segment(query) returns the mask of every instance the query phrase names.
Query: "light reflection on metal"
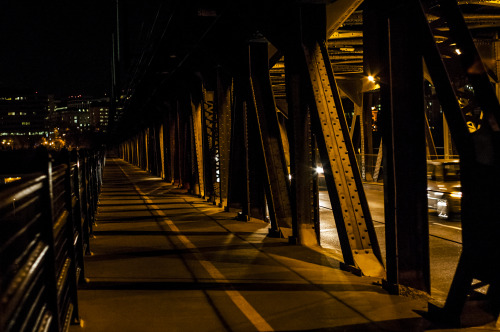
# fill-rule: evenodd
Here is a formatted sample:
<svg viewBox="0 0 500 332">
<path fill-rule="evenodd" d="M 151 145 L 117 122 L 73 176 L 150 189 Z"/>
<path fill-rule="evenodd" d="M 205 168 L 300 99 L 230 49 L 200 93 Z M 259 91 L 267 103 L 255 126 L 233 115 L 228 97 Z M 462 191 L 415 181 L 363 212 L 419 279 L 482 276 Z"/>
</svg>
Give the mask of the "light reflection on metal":
<svg viewBox="0 0 500 332">
<path fill-rule="evenodd" d="M 4 179 L 4 181 L 6 184 L 9 183 L 16 181 L 21 180 L 21 177 L 8 177 Z"/>
</svg>

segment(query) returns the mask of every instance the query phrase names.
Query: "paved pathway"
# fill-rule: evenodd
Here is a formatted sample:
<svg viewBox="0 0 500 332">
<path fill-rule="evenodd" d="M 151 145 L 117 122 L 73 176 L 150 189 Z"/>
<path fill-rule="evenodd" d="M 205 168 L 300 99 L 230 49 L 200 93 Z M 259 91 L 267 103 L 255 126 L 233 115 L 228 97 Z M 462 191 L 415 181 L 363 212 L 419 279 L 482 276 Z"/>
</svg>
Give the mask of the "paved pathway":
<svg viewBox="0 0 500 332">
<path fill-rule="evenodd" d="M 299 246 L 289 245 L 286 240 L 267 238 L 268 224 L 258 220 L 243 222 L 235 220 L 236 212 L 225 212 L 202 199 L 189 194 L 119 159 L 107 160 L 94 237 L 91 241 L 92 256 L 86 256 L 86 277 L 89 283 L 79 291 L 80 313 L 83 327 L 72 326 L 70 331 L 197 331 L 421 331 L 434 328 L 416 312 L 427 309 L 427 302 L 387 294 L 372 278 L 356 276 L 340 270 L 338 261 L 319 248 L 315 250 Z"/>
</svg>

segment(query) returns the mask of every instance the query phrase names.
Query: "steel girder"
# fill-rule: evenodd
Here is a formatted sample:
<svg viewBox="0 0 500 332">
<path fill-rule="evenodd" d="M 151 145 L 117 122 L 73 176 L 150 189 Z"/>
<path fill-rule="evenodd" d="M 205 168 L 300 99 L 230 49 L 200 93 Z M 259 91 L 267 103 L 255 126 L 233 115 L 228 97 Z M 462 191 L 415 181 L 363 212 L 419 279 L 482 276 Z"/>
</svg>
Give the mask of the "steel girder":
<svg viewBox="0 0 500 332">
<path fill-rule="evenodd" d="M 206 198 L 214 203 L 220 195 L 218 182 L 217 181 L 217 176 L 218 160 L 216 160 L 218 148 L 217 112 L 214 109 L 214 91 L 206 91 L 205 87 L 202 87 L 202 118 L 203 140 L 204 174 L 205 192 Z"/>
<path fill-rule="evenodd" d="M 202 131 L 203 133 L 202 122 L 202 100 L 196 102 L 191 96 L 192 126 L 193 130 L 192 133 L 192 137 L 194 144 L 195 149 L 194 162 L 197 172 L 199 193 L 200 197 L 205 198 L 205 191 L 204 168 L 203 143 L 203 138 Z"/>
<path fill-rule="evenodd" d="M 315 158 L 316 153 L 311 128 L 311 120 L 310 109 L 307 104 L 308 96 L 306 92 L 308 88 L 304 66 L 304 60 L 299 51 L 286 53 L 285 60 L 286 93 L 287 97 L 289 121 L 290 164 L 291 180 L 291 199 L 292 203 L 294 236 L 300 244 L 311 246 L 318 245 L 320 240 L 319 208 L 317 179 L 318 175 L 315 170 L 316 162 Z"/>
<path fill-rule="evenodd" d="M 248 83 L 249 85 L 248 62 L 248 49 L 247 52 L 242 52 L 242 58 L 241 72 L 235 76 L 234 83 L 234 110 L 232 120 L 231 149 L 231 158 L 229 174 L 228 206 L 235 208 L 242 209 L 238 216 L 238 220 L 245 221 L 250 221 L 250 195 L 249 190 L 250 186 L 249 155 L 249 141 L 247 107 Z"/>
<path fill-rule="evenodd" d="M 162 179 L 166 179 L 166 175 L 165 164 L 166 160 L 165 155 L 165 141 L 164 137 L 165 125 L 163 121 L 160 125 L 159 132 L 159 146 L 160 152 L 159 157 L 160 155 L 160 160 L 161 166 L 160 164 L 161 175 L 160 175 Z"/>
<path fill-rule="evenodd" d="M 360 5 L 364 0 L 338 0 L 326 6 L 327 22 L 326 21 L 327 30 L 326 32 L 328 37 L 334 33 L 349 17 Z"/>
<path fill-rule="evenodd" d="M 263 154 L 263 159 L 265 168 L 266 192 L 267 201 L 272 225 L 276 226 L 278 231 L 282 237 L 287 238 L 293 235 L 292 226 L 292 213 L 290 201 L 288 174 L 282 142 L 276 107 L 269 75 L 268 52 L 268 44 L 266 40 L 250 41 L 250 104 L 257 117 L 258 129 L 260 138 L 259 141 Z"/>
<path fill-rule="evenodd" d="M 169 133 L 169 156 L 170 154 L 169 163 L 170 178 L 172 184 L 176 182 L 177 176 L 176 170 L 177 168 L 175 164 L 177 159 L 176 133 L 177 126 L 176 125 L 176 113 L 171 111 L 168 115 Z"/>
<path fill-rule="evenodd" d="M 312 117 L 315 124 L 319 149 L 331 202 L 333 209 L 345 264 L 349 266 L 360 270 L 363 274 L 373 276 L 383 276 L 385 273 L 374 229 L 356 161 L 353 147 L 351 142 L 334 76 L 325 45 L 316 42 L 313 47 L 304 46 L 305 57 L 315 103 L 312 109 Z"/>
<path fill-rule="evenodd" d="M 381 126 L 383 138 L 384 168 L 384 177 L 387 267 L 386 287 L 394 293 L 400 293 L 404 287 L 430 293 L 430 269 L 426 153 L 423 67 L 421 51 L 422 47 L 421 34 L 414 27 L 418 22 L 412 14 L 414 7 L 410 0 L 391 6 L 397 2 L 388 2 L 385 25 L 379 32 L 387 34 L 386 43 L 381 44 L 390 59 L 385 67 L 386 71 L 380 75 L 382 95 Z"/>
<path fill-rule="evenodd" d="M 232 84 L 232 80 L 224 75 L 221 67 L 218 67 L 217 72 L 217 96 L 216 101 L 217 115 L 218 147 L 217 151 L 218 165 L 218 176 L 220 196 L 219 206 L 225 208 L 228 206 L 228 191 L 230 150 L 231 134 L 231 123 L 232 93 L 233 88 Z"/>
<path fill-rule="evenodd" d="M 427 64 L 454 141 L 460 154 L 462 200 L 461 202 L 463 249 L 445 305 L 441 310 L 431 305 L 430 312 L 436 318 L 460 326 L 464 307 L 469 295 L 477 288 L 489 284 L 488 290 L 484 298 L 488 303 L 490 312 L 496 320 L 500 312 L 500 275 L 494 263 L 500 258 L 500 250 L 497 243 L 500 235 L 500 226 L 498 222 L 498 209 L 500 177 L 499 171 L 500 167 L 500 105 L 481 59 L 456 2 L 454 1 L 440 0 L 431 7 L 423 0 L 418 12 L 426 44 L 424 57 Z M 436 44 L 434 24 L 437 22 L 446 22 L 450 33 L 446 43 Z M 441 19 L 428 23 L 426 15 L 435 10 Z M 471 114 L 477 113 L 478 117 L 471 119 Z M 481 281 L 475 284 L 474 279 Z"/>
</svg>

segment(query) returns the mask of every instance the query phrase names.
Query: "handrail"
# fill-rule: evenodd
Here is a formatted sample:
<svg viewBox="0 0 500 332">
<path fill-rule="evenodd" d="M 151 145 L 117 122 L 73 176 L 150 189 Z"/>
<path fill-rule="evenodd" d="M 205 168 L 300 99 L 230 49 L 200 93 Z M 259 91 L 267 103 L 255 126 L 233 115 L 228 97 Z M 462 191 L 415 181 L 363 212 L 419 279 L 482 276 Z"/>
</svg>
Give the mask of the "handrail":
<svg viewBox="0 0 500 332">
<path fill-rule="evenodd" d="M 0 272 L 0 332 L 20 330 L 37 330 L 68 331 L 70 322 L 77 323 L 79 319 L 77 289 L 78 283 L 84 281 L 84 254 L 89 252 L 89 239 L 92 231 L 102 179 L 102 166 L 104 162 L 104 153 L 100 151 L 79 150 L 71 152 L 52 152 L 40 151 L 1 151 L 0 158 L 10 161 L 0 165 L 0 176 L 10 176 L 14 174 L 22 179 L 0 186 Z"/>
<path fill-rule="evenodd" d="M 3 190 L 0 190 L 0 211 L 13 202 L 14 201 L 18 201 L 24 198 L 29 195 L 34 191 L 39 189 L 42 185 L 42 181 L 46 178 L 46 175 L 39 173 L 34 173 L 26 177 L 21 180 L 14 183 L 7 184 Z"/>
</svg>

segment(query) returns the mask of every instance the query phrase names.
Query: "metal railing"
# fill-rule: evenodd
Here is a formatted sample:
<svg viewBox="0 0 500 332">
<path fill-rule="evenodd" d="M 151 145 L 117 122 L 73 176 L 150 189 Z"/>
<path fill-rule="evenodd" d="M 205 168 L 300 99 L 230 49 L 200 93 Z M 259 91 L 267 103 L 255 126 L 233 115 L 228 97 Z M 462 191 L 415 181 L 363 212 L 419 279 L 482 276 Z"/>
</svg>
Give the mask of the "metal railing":
<svg viewBox="0 0 500 332">
<path fill-rule="evenodd" d="M 104 153 L 91 151 L 55 152 L 48 153 L 45 149 L 36 151 L 8 151 L 0 153 L 0 177 L 13 177 L 22 179 L 0 186 L 0 332 L 9 331 L 67 331 L 71 322 L 79 322 L 77 288 L 78 283 L 84 280 L 84 252 L 90 253 L 89 240 L 94 220 L 101 183 Z"/>
</svg>

